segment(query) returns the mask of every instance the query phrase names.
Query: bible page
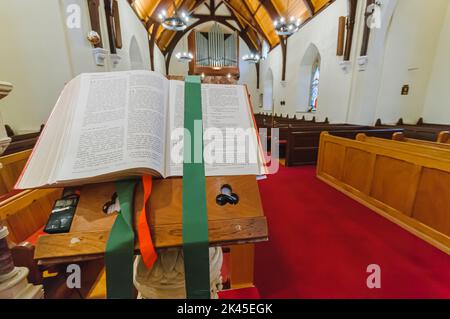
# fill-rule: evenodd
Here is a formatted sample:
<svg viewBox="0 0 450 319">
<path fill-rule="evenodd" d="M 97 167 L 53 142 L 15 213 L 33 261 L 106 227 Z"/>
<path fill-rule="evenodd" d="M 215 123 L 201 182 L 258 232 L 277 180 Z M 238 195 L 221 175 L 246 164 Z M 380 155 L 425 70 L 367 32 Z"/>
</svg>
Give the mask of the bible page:
<svg viewBox="0 0 450 319">
<path fill-rule="evenodd" d="M 206 176 L 255 175 L 260 174 L 260 160 L 257 133 L 253 123 L 250 107 L 245 87 L 240 85 L 228 85 L 202 84 L 203 133 L 205 170 Z M 183 156 L 184 138 L 180 135 L 184 126 L 184 81 L 170 81 L 169 96 L 169 120 L 167 137 L 168 141 L 166 155 L 166 176 L 182 176 L 183 170 Z M 191 161 L 195 162 L 196 154 L 191 154 Z M 191 136 L 191 142 L 195 143 L 196 136 Z"/>
<path fill-rule="evenodd" d="M 164 170 L 165 126 L 167 113 L 168 91 L 168 79 L 154 72 L 142 71 L 121 72 L 83 74 L 77 109 L 70 132 L 70 141 L 65 150 L 64 159 L 58 181 L 67 181 L 88 178 L 141 168 L 154 170 L 163 174 Z"/>
</svg>

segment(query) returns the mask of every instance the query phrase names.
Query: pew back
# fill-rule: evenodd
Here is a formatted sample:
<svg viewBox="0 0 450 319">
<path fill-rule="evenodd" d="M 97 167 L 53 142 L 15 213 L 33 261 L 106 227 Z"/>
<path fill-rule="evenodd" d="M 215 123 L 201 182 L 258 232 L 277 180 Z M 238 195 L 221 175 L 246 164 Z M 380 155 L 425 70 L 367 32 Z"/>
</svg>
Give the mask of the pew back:
<svg viewBox="0 0 450 319">
<path fill-rule="evenodd" d="M 401 119 L 396 125 L 390 125 L 382 124 L 381 120 L 377 120 L 376 126 L 380 127 L 403 128 L 405 137 L 409 138 L 422 140 L 436 142 L 440 133 L 446 128 L 450 129 L 450 127 L 445 125 L 431 126 L 426 126 L 422 124 L 415 125 L 409 124 L 404 124 Z"/>
<path fill-rule="evenodd" d="M 0 158 L 0 196 L 11 192 L 16 182 L 23 170 L 25 166 L 32 151 L 28 150 L 1 157 Z"/>
<path fill-rule="evenodd" d="M 358 134 L 356 139 L 359 141 L 371 144 L 385 147 L 404 151 L 406 152 L 421 153 L 425 155 L 433 156 L 439 158 L 446 159 L 450 160 L 450 148 L 441 148 L 433 146 L 414 143 L 407 143 L 391 140 L 383 139 L 375 137 L 370 137 L 365 134 Z"/>
<path fill-rule="evenodd" d="M 289 133 L 286 155 L 286 165 L 292 167 L 292 166 L 313 165 L 317 164 L 317 158 L 319 150 L 319 146 L 320 136 L 323 131 L 328 131 L 333 135 L 353 139 L 355 139 L 358 134 L 364 133 L 370 136 L 373 136 L 390 139 L 393 133 L 401 131 L 401 129 L 383 128 L 385 129 L 363 126 L 333 125 L 326 127 L 311 128 L 305 129 L 292 129 Z"/>
<path fill-rule="evenodd" d="M 392 139 L 396 141 L 417 144 L 432 147 L 438 147 L 436 148 L 446 149 L 450 150 L 450 144 L 447 144 L 439 142 L 433 142 L 421 140 L 406 138 L 403 133 L 397 133 L 395 134 L 394 134 Z"/>
</svg>

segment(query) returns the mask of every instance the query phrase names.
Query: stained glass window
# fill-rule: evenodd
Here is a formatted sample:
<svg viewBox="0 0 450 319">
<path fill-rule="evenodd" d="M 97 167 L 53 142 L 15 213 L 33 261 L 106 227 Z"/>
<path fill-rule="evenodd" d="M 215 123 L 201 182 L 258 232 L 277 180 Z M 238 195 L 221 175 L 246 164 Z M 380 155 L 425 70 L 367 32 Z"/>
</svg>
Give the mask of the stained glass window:
<svg viewBox="0 0 450 319">
<path fill-rule="evenodd" d="M 313 65 L 312 70 L 312 74 L 310 92 L 310 100 L 309 107 L 310 105 L 310 110 L 315 111 L 317 110 L 318 94 L 319 89 L 320 73 L 320 60 L 316 59 L 315 63 Z"/>
</svg>

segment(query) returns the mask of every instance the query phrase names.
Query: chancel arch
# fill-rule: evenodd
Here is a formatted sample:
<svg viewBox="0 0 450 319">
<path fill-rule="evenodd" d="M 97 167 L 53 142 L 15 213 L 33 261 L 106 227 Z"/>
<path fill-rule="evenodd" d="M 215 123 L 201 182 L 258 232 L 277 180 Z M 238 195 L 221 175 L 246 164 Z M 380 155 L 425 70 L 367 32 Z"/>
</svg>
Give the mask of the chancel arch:
<svg viewBox="0 0 450 319">
<path fill-rule="evenodd" d="M 296 102 L 297 104 L 297 112 L 301 112 L 316 111 L 318 107 L 320 77 L 321 55 L 316 45 L 311 43 L 305 53 L 301 61 L 299 70 L 298 93 Z"/>
</svg>

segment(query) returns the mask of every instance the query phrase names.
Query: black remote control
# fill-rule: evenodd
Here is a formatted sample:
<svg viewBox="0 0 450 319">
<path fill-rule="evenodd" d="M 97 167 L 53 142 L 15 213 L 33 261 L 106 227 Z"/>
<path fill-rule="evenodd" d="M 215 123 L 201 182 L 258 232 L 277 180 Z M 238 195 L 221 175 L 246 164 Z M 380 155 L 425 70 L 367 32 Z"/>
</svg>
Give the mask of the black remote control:
<svg viewBox="0 0 450 319">
<path fill-rule="evenodd" d="M 50 234 L 69 233 L 70 229 L 76 209 L 79 200 L 77 196 L 72 196 L 69 198 L 58 199 L 55 203 L 44 230 L 46 233 Z"/>
</svg>

